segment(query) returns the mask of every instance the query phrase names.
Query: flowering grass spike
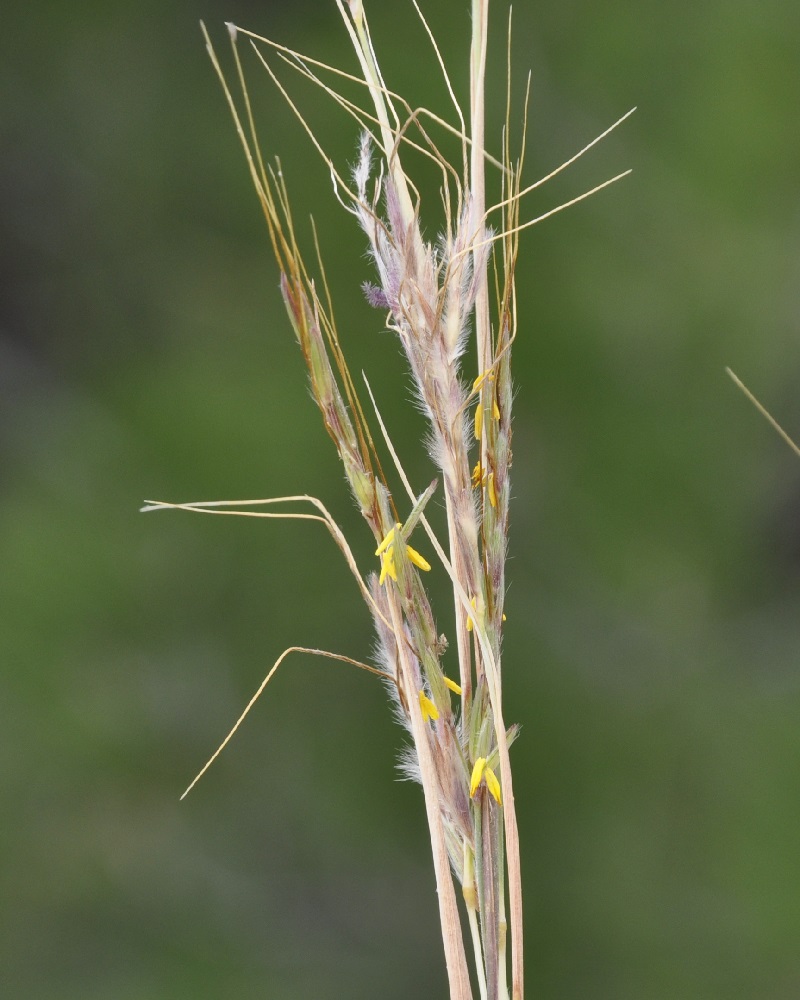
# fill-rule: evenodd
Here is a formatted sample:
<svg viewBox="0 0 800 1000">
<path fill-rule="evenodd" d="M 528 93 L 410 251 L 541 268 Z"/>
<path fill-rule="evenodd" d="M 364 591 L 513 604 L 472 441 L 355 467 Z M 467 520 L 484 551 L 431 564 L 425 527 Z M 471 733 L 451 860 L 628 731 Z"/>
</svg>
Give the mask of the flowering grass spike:
<svg viewBox="0 0 800 1000">
<path fill-rule="evenodd" d="M 207 34 L 206 43 L 236 125 L 276 258 L 285 308 L 307 367 L 312 395 L 339 456 L 354 500 L 375 542 L 379 568 L 364 576 L 343 533 L 319 499 L 305 495 L 250 501 L 147 504 L 145 511 L 170 507 L 210 514 L 302 519 L 322 523 L 340 550 L 375 623 L 378 667 L 327 651 L 294 647 L 283 652 L 199 779 L 231 737 L 287 654 L 299 651 L 350 663 L 382 677 L 411 741 L 402 766 L 422 787 L 431 842 L 450 999 L 471 1000 L 474 991 L 466 950 L 471 949 L 474 980 L 482 1000 L 522 1000 L 524 967 L 520 854 L 509 749 L 518 731 L 504 722 L 501 663 L 509 514 L 513 391 L 510 359 L 518 324 L 515 279 L 520 231 L 618 180 L 624 173 L 531 220 L 520 222 L 522 197 L 571 164 L 602 136 L 539 181 L 522 187 L 523 154 L 512 156 L 510 97 L 498 156 L 485 148 L 484 91 L 488 46 L 488 0 L 471 0 L 470 84 L 466 114 L 459 103 L 440 52 L 416 1 L 412 1 L 453 106 L 451 121 L 424 108 L 413 108 L 384 82 L 362 0 L 335 0 L 358 64 L 358 75 L 325 64 L 244 29 L 228 26 L 241 100 L 235 100 Z M 335 197 L 364 233 L 375 272 L 374 281 L 353 283 L 384 316 L 401 347 L 418 404 L 427 419 L 426 447 L 439 477 L 419 494 L 411 485 L 367 383 L 381 448 L 375 442 L 340 340 L 317 247 L 313 270 L 302 255 L 295 232 L 286 180 L 278 162 L 267 162 L 261 152 L 239 50 L 243 38 L 299 120 L 332 179 Z M 318 141 L 272 65 L 272 58 L 310 82 L 354 121 L 358 135 L 355 168 L 343 174 Z M 435 242 L 425 238 L 420 188 L 405 168 L 411 152 L 438 171 L 444 218 Z M 435 617 L 422 576 L 432 565 L 408 541 L 421 528 L 451 586 L 451 604 Z M 447 523 L 441 540 L 425 516 L 426 505 L 436 492 L 444 508 Z M 459 154 L 452 163 L 441 152 L 436 137 L 457 139 Z M 363 100 L 355 102 L 336 89 L 341 80 L 359 83 Z M 459 885 L 469 933 L 465 944 L 455 884 Z M 487 206 L 487 170 L 500 197 Z M 527 100 L 521 113 L 523 151 Z M 383 468 L 391 459 L 393 488 Z"/>
</svg>

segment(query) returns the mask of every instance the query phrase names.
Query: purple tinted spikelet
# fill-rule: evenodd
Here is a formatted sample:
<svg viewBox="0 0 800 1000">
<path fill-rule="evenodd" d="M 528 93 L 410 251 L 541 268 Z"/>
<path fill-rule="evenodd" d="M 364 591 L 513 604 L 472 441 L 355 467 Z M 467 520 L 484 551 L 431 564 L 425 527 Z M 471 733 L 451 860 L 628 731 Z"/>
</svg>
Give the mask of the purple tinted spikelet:
<svg viewBox="0 0 800 1000">
<path fill-rule="evenodd" d="M 364 281 L 361 287 L 367 302 L 374 308 L 386 310 L 390 309 L 390 303 L 385 293 L 382 288 L 368 281 Z"/>
</svg>

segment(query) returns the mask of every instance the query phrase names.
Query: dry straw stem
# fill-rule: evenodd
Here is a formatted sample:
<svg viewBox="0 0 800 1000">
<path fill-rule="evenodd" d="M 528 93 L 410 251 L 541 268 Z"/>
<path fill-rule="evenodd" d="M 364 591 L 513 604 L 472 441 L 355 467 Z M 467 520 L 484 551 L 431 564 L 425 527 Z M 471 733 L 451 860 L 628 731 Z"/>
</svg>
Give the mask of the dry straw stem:
<svg viewBox="0 0 800 1000">
<path fill-rule="evenodd" d="M 726 367 L 725 371 L 736 385 L 772 426 L 799 458 L 800 456 L 800 447 L 795 442 L 770 413 L 729 367 Z"/>
<path fill-rule="evenodd" d="M 195 513 L 322 522 L 336 543 L 370 612 L 377 637 L 376 667 L 342 654 L 293 645 L 282 653 L 229 733 L 190 788 L 226 746 L 281 663 L 291 652 L 303 652 L 350 664 L 380 676 L 411 741 L 402 765 L 422 786 L 430 835 L 451 1000 L 471 1000 L 473 992 L 453 879 L 461 884 L 480 1000 L 522 1000 L 524 983 L 520 850 L 509 749 L 518 731 L 504 722 L 501 664 L 510 491 L 512 404 L 511 352 L 518 328 L 515 276 L 521 231 L 614 183 L 623 173 L 530 220 L 520 221 L 522 199 L 584 154 L 624 118 L 540 180 L 522 187 L 523 154 L 511 150 L 510 23 L 509 16 L 507 110 L 499 156 L 486 151 L 484 98 L 488 53 L 488 0 L 472 0 L 469 112 L 463 113 L 439 47 L 416 2 L 412 0 L 455 113 L 455 123 L 425 108 L 413 107 L 385 84 L 362 0 L 335 0 L 358 63 L 358 75 L 327 65 L 268 39 L 229 25 L 239 97 L 235 99 L 204 27 L 208 50 L 233 117 L 279 269 L 285 307 L 307 367 L 311 392 L 339 456 L 348 486 L 376 544 L 374 570 L 363 574 L 343 533 L 321 501 L 305 494 L 261 500 L 147 504 L 145 510 L 175 508 Z M 263 158 L 237 42 L 244 37 L 327 167 L 336 198 L 364 232 L 377 279 L 363 289 L 401 345 L 418 403 L 429 424 L 425 444 L 440 477 L 421 492 L 412 486 L 368 384 L 367 388 L 384 446 L 376 447 L 340 341 L 315 228 L 313 272 L 300 251 L 281 163 Z M 361 136 L 354 169 L 342 173 L 320 144 L 269 58 L 312 83 L 358 125 Z M 443 614 L 456 641 L 453 666 L 423 579 L 431 564 L 409 541 L 420 526 L 452 586 L 452 605 Z M 406 169 L 407 152 L 420 155 L 439 172 L 444 223 L 435 244 L 424 237 L 420 188 Z M 446 514 L 446 540 L 440 540 L 424 513 L 427 503 L 440 488 Z M 395 499 L 379 455 L 387 453 L 408 499 Z M 436 144 L 438 133 L 459 139 L 459 157 L 451 163 Z M 502 197 L 487 206 L 485 173 L 497 170 Z M 359 84 L 365 100 L 355 102 L 337 89 L 341 82 Z M 282 506 L 310 503 L 313 514 Z M 528 97 L 523 112 L 523 151 Z"/>
</svg>

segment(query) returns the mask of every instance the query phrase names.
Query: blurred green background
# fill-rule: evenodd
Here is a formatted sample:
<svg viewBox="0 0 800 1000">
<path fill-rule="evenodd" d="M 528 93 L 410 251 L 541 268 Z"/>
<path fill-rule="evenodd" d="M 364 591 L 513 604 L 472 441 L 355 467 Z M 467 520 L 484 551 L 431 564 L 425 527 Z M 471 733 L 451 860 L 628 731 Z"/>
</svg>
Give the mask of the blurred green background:
<svg viewBox="0 0 800 1000">
<path fill-rule="evenodd" d="M 333 2 L 43 2 L 21 7 L 2 30 L 0 429 L 0 993 L 16 1000 L 440 998 L 447 995 L 420 789 L 395 779 L 401 740 L 379 683 L 344 666 L 306 658 L 290 659 L 233 744 L 185 803 L 177 799 L 283 648 L 295 642 L 370 657 L 369 617 L 336 550 L 319 526 L 136 512 L 142 500 L 238 498 L 309 492 L 329 503 L 367 567 L 370 541 L 353 513 L 279 300 L 275 267 L 237 141 L 196 24 L 202 16 L 224 51 L 228 19 L 350 68 L 356 66 Z M 533 69 L 528 180 L 547 172 L 636 103 L 637 115 L 526 206 L 530 217 L 630 166 L 630 179 L 525 234 L 520 275 L 512 553 L 505 653 L 506 717 L 524 726 L 513 752 L 523 848 L 529 997 L 628 1000 L 791 998 L 800 996 L 800 621 L 800 464 L 722 372 L 730 364 L 796 437 L 800 432 L 800 128 L 800 7 L 795 3 L 588 2 L 520 4 L 515 11 L 515 96 Z M 303 239 L 314 212 L 351 366 L 367 371 L 418 486 L 432 476 L 397 348 L 357 289 L 371 274 L 358 231 L 333 199 L 325 167 L 252 59 L 249 69 L 266 154 L 281 154 Z M 410 4 L 374 4 L 372 26 L 390 85 L 449 114 L 447 99 Z M 433 0 L 425 5 L 460 94 L 466 94 L 467 0 Z M 306 87 L 295 86 L 325 145 L 342 165 L 354 159 L 355 126 Z M 495 9 L 489 135 L 498 150 L 503 112 L 505 11 Z"/>
</svg>

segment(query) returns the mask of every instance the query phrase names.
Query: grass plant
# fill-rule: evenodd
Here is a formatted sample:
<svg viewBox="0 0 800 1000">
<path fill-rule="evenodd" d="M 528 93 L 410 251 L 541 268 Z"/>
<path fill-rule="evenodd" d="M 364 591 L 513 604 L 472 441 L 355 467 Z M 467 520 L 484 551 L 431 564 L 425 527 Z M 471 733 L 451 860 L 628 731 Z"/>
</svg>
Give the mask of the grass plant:
<svg viewBox="0 0 800 1000">
<path fill-rule="evenodd" d="M 608 133 L 609 129 L 542 179 L 522 185 L 527 96 L 519 114 L 523 135 L 520 153 L 512 152 L 510 85 L 505 127 L 496 129 L 497 155 L 486 149 L 484 100 L 488 45 L 488 0 L 472 0 L 469 107 L 462 110 L 438 47 L 415 0 L 410 0 L 429 38 L 453 107 L 452 121 L 409 103 L 385 84 L 361 0 L 335 0 L 358 61 L 358 76 L 325 64 L 247 30 L 229 25 L 238 94 L 235 98 L 207 33 L 208 50 L 232 113 L 278 266 L 284 304 L 308 370 L 311 392 L 338 453 L 354 501 L 374 541 L 374 566 L 362 571 L 345 536 L 321 500 L 306 494 L 248 501 L 148 502 L 144 510 L 175 508 L 204 514 L 317 521 L 324 525 L 341 552 L 372 615 L 377 641 L 374 665 L 329 651 L 295 646 L 282 653 L 238 721 L 191 787 L 220 753 L 287 655 L 297 651 L 342 660 L 380 676 L 411 742 L 401 765 L 422 787 L 432 850 L 450 1000 L 469 1000 L 475 986 L 482 1000 L 523 998 L 523 918 L 520 848 L 509 750 L 518 730 L 507 722 L 502 693 L 502 649 L 512 450 L 512 348 L 518 329 L 515 280 L 521 231 L 625 176 L 621 174 L 536 218 L 520 221 L 523 197 L 565 168 Z M 262 155 L 239 50 L 242 39 L 251 47 L 329 169 L 336 198 L 364 234 L 377 278 L 361 289 L 402 346 L 417 402 L 427 421 L 425 447 L 438 471 L 437 479 L 421 491 L 410 482 L 368 384 L 360 390 L 349 369 L 335 319 L 318 244 L 310 265 L 300 250 L 281 164 Z M 273 67 L 274 58 L 315 85 L 354 120 L 360 133 L 354 169 L 344 174 L 326 153 Z M 444 224 L 434 243 L 424 237 L 420 188 L 405 163 L 421 156 L 439 173 Z M 450 606 L 435 616 L 423 577 L 437 558 L 451 582 Z M 439 538 L 425 515 L 434 495 L 444 504 L 447 536 Z M 487 205 L 486 171 L 494 172 L 501 197 Z M 363 100 L 354 102 L 337 89 L 343 81 L 360 86 Z M 456 161 L 444 156 L 439 144 L 456 137 Z M 469 933 L 462 935 L 458 884 Z M 438 623 L 446 619 L 446 639 Z"/>
</svg>

